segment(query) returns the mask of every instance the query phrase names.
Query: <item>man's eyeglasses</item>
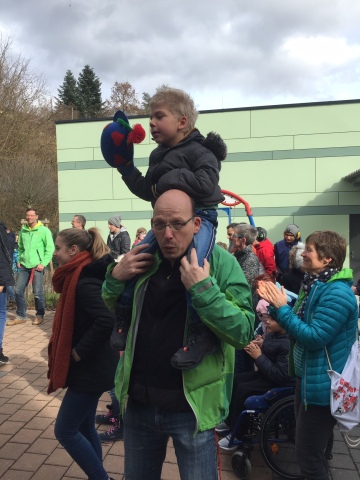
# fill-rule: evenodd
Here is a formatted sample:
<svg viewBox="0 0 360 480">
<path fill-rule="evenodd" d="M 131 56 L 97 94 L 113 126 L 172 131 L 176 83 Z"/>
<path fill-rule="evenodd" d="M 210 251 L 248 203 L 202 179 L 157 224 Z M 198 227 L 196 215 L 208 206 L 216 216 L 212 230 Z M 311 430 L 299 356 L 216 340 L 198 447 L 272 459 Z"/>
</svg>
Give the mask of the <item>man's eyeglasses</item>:
<svg viewBox="0 0 360 480">
<path fill-rule="evenodd" d="M 241 239 L 242 238 L 246 238 L 244 236 L 236 234 L 232 234 L 231 237 L 233 238 L 237 238 Z"/>
<path fill-rule="evenodd" d="M 191 218 L 184 222 L 176 222 L 165 224 L 167 223 L 159 222 L 151 223 L 152 228 L 157 231 L 162 231 L 166 229 L 166 227 L 168 227 L 172 230 L 176 230 L 176 231 L 180 230 L 190 222 L 194 217 L 193 215 Z"/>
</svg>

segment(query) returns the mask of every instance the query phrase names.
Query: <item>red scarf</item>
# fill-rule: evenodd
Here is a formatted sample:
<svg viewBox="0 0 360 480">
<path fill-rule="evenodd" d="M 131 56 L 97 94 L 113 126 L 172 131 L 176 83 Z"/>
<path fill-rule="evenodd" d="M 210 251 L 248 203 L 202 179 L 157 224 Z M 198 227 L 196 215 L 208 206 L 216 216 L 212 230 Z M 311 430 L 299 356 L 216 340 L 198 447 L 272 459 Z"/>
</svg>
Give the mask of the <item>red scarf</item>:
<svg viewBox="0 0 360 480">
<path fill-rule="evenodd" d="M 52 280 L 54 291 L 61 294 L 54 318 L 52 332 L 48 348 L 48 373 L 49 383 L 47 392 L 50 393 L 65 387 L 71 358 L 72 343 L 75 315 L 75 306 L 76 288 L 79 277 L 83 267 L 92 262 L 92 255 L 87 251 L 83 251 L 78 254 L 66 264 L 57 268 L 54 273 Z"/>
</svg>

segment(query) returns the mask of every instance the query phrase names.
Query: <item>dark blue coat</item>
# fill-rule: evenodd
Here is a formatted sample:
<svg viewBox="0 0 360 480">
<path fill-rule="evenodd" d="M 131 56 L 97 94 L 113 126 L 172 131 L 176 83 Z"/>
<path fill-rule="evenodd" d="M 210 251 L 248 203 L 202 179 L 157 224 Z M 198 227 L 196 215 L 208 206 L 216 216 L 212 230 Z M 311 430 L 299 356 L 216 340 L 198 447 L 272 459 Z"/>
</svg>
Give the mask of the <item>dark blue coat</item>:
<svg viewBox="0 0 360 480">
<path fill-rule="evenodd" d="M 11 246 L 9 240 L 9 238 L 3 223 L 0 222 L 0 286 L 6 287 L 15 285 L 15 283 L 12 268 L 12 259 Z"/>
</svg>

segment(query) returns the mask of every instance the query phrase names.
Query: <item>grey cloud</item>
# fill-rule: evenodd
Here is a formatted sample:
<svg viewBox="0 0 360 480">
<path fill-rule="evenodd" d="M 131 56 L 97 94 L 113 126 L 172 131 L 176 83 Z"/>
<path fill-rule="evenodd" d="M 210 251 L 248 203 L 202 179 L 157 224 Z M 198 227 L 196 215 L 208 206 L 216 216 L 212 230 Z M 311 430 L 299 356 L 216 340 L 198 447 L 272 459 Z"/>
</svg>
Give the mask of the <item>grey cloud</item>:
<svg viewBox="0 0 360 480">
<path fill-rule="evenodd" d="M 333 82 L 353 83 L 357 81 L 357 64 L 350 63 L 342 66 L 321 66 L 310 69 L 307 63 L 290 57 L 281 49 L 285 41 L 293 37 L 321 35 L 347 39 L 351 44 L 360 45 L 360 36 L 358 25 L 360 18 L 360 7 L 351 0 L 304 0 L 300 3 L 290 0 L 258 0 L 251 2 L 244 0 L 224 0 L 220 3 L 207 0 L 184 0 L 180 3 L 170 0 L 129 2 L 124 0 L 95 2 L 80 0 L 52 0 L 48 2 L 41 0 L 1 0 L 0 5 L 0 27 L 3 33 L 11 34 L 25 57 L 31 57 L 33 67 L 43 71 L 55 96 L 67 69 L 71 69 L 76 77 L 86 63 L 94 68 L 102 83 L 104 99 L 109 96 L 111 87 L 115 81 L 129 81 L 140 95 L 144 91 L 152 93 L 159 84 L 167 83 L 194 92 L 209 92 L 209 101 L 199 108 L 213 108 L 217 96 L 224 93 L 239 92 L 239 98 L 269 104 L 275 99 L 332 99 L 336 92 L 331 90 Z"/>
</svg>

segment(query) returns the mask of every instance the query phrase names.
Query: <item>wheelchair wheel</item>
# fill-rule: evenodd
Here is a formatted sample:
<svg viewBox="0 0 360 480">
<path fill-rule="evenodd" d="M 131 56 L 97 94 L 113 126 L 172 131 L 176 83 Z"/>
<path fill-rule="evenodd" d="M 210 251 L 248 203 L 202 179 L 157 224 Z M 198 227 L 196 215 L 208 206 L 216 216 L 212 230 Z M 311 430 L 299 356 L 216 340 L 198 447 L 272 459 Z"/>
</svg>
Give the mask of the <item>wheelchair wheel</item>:
<svg viewBox="0 0 360 480">
<path fill-rule="evenodd" d="M 238 478 L 242 480 L 246 480 L 249 475 L 250 475 L 251 471 L 251 464 L 247 454 L 243 452 L 239 451 L 236 451 L 232 456 L 231 461 L 232 467 L 235 474 Z"/>
<path fill-rule="evenodd" d="M 294 396 L 290 396 L 279 400 L 266 412 L 262 426 L 260 437 L 260 446 L 264 459 L 271 470 L 280 476 L 286 479 L 293 480 L 302 479 L 303 477 L 300 472 L 295 453 L 295 427 L 296 425 L 294 407 Z"/>
</svg>

